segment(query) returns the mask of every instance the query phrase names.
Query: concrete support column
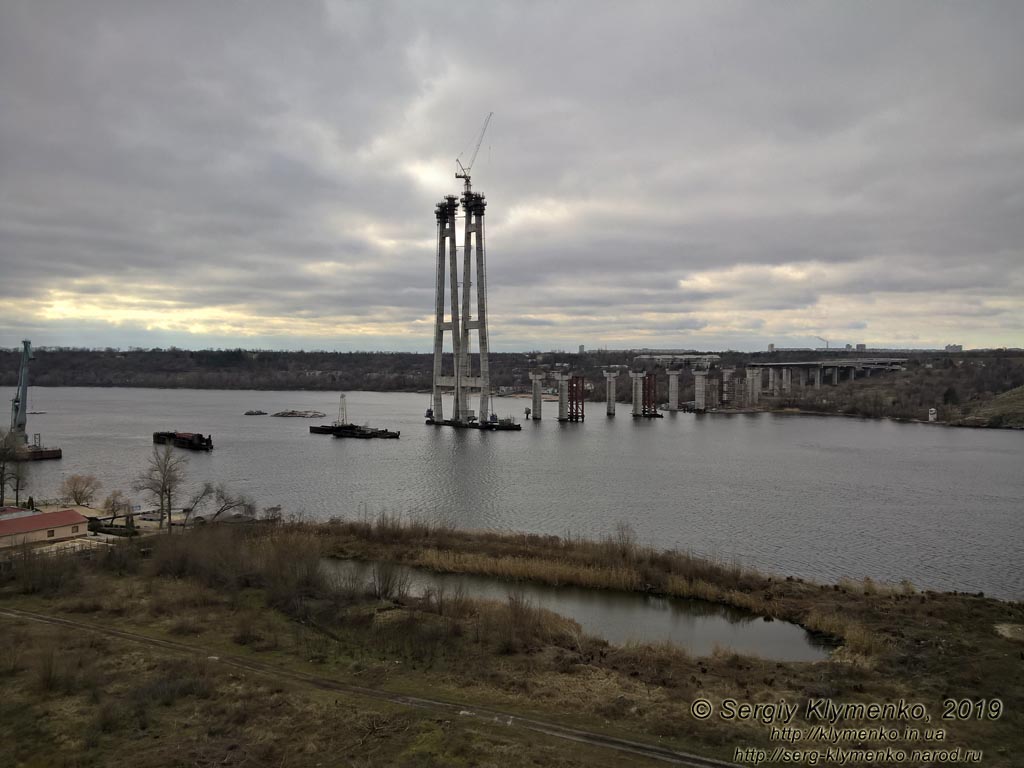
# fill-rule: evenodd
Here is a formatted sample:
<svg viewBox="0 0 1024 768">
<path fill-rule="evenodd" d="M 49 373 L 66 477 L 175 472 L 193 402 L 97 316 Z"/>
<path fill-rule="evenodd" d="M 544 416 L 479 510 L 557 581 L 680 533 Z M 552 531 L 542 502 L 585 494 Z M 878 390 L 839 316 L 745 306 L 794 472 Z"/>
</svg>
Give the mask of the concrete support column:
<svg viewBox="0 0 1024 768">
<path fill-rule="evenodd" d="M 667 370 L 668 380 L 668 403 L 667 410 L 676 412 L 679 408 L 679 376 L 682 370 Z"/>
<path fill-rule="evenodd" d="M 558 421 L 562 422 L 567 421 L 569 416 L 568 409 L 568 382 L 570 377 L 568 373 L 562 372 L 556 372 L 551 375 L 557 383 L 558 389 L 558 403 L 559 407 L 558 414 Z"/>
<path fill-rule="evenodd" d="M 604 375 L 606 379 L 606 412 L 608 416 L 615 416 L 616 394 L 616 379 L 618 375 L 618 371 L 605 370 Z"/>
<path fill-rule="evenodd" d="M 798 376 L 799 385 L 802 389 L 807 387 L 808 381 L 808 369 L 804 367 L 801 367 L 797 370 L 799 371 Z"/>
<path fill-rule="evenodd" d="M 839 366 L 834 366 L 832 369 L 832 384 L 836 386 L 839 382 L 840 369 Z"/>
<path fill-rule="evenodd" d="M 788 367 L 782 369 L 782 391 L 785 393 L 789 393 L 792 388 L 792 369 Z"/>
<path fill-rule="evenodd" d="M 772 367 L 773 368 L 768 368 L 768 387 L 769 391 L 773 394 L 777 394 L 776 389 L 777 374 L 776 369 Z"/>
<path fill-rule="evenodd" d="M 814 372 L 814 385 L 816 390 L 820 390 L 822 385 L 822 381 L 824 372 L 823 366 L 819 365 Z"/>
<path fill-rule="evenodd" d="M 531 416 L 532 420 L 541 420 L 543 386 L 543 382 L 545 378 L 545 372 L 532 372 L 528 375 L 532 383 L 532 409 Z"/>
<path fill-rule="evenodd" d="M 642 414 L 643 384 L 645 375 L 645 371 L 630 371 L 630 375 L 632 387 L 632 415 L 639 418 Z"/>
<path fill-rule="evenodd" d="M 695 392 L 695 410 L 698 412 L 705 412 L 707 404 L 706 392 L 707 380 L 707 371 L 694 370 Z"/>
<path fill-rule="evenodd" d="M 748 406 L 755 406 L 759 403 L 759 399 L 761 390 L 761 383 L 762 374 L 760 368 L 750 367 L 746 367 L 747 403 Z"/>
<path fill-rule="evenodd" d="M 731 406 L 735 405 L 733 394 L 733 377 L 735 373 L 735 369 L 729 368 L 724 368 L 721 374 L 721 400 L 723 407 L 727 405 Z"/>
</svg>

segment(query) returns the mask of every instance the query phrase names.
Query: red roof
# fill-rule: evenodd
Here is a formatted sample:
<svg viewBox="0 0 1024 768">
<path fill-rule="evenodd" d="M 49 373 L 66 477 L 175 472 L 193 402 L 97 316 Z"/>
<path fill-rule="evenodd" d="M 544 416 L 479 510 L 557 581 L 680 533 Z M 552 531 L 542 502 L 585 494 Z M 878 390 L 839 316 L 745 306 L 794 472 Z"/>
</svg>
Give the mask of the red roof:
<svg viewBox="0 0 1024 768">
<path fill-rule="evenodd" d="M 67 509 L 58 511 L 44 513 L 9 519 L 0 519 L 0 537 L 29 533 L 45 529 L 49 529 L 63 526 L 88 523 L 87 519 L 74 510 Z"/>
</svg>

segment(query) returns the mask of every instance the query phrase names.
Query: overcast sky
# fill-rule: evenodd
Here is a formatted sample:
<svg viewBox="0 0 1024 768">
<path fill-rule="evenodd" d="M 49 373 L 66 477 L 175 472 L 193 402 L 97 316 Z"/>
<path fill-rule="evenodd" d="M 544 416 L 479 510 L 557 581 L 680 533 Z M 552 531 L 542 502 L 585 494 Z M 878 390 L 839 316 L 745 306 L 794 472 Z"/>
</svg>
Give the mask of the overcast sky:
<svg viewBox="0 0 1024 768">
<path fill-rule="evenodd" d="M 821 345 L 814 337 L 882 345 L 1024 346 L 1024 2 L 685 2 L 463 3 L 0 0 L 0 347 L 30 337 L 36 345 L 229 347 L 430 350 L 432 342 L 435 230 L 434 203 L 461 188 L 453 176 L 456 156 L 468 157 L 487 111 L 495 112 L 473 171 L 474 187 L 485 194 L 492 340 L 498 350 L 592 347 L 692 347 L 707 349 Z"/>
</svg>

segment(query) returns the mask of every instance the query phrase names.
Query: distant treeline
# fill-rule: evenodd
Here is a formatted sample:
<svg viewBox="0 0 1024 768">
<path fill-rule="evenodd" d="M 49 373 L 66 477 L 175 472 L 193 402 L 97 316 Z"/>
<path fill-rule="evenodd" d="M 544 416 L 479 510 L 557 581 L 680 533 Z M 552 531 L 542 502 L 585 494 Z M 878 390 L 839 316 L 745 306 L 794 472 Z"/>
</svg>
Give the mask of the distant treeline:
<svg viewBox="0 0 1024 768">
<path fill-rule="evenodd" d="M 431 387 L 433 357 L 424 353 L 231 350 L 115 349 L 36 348 L 30 379 L 33 386 L 69 386 L 281 390 L 424 391 Z M 949 421 L 968 415 L 998 395 L 1024 385 L 1024 352 L 1014 350 L 954 353 L 918 353 L 892 356 L 910 357 L 906 371 L 861 379 L 854 383 L 791 394 L 779 405 L 876 417 L 924 418 L 929 407 L 941 408 Z M 601 369 L 611 366 L 631 366 L 638 351 L 491 353 L 490 372 L 493 389 L 529 390 L 528 372 L 540 365 L 553 368 L 566 366 L 583 375 L 591 386 L 590 400 L 604 400 L 605 384 Z M 812 359 L 873 356 L 880 353 L 834 352 L 830 354 L 782 351 L 774 353 L 720 352 L 724 366 Z M 0 386 L 13 387 L 17 382 L 20 349 L 0 350 Z M 680 396 L 683 401 L 693 398 L 693 376 L 687 369 L 680 379 Z M 629 400 L 629 380 L 623 369 L 617 381 L 618 400 Z M 667 379 L 659 376 L 659 403 L 667 400 Z M 451 369 L 450 355 L 446 355 L 445 368 Z"/>
</svg>

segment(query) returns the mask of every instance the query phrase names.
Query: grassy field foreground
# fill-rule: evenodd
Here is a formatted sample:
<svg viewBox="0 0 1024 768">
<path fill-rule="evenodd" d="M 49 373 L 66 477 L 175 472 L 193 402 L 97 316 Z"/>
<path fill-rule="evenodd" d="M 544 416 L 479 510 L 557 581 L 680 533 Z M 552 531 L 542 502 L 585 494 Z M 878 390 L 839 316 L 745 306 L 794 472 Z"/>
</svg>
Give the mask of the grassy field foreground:
<svg viewBox="0 0 1024 768">
<path fill-rule="evenodd" d="M 643 759 L 472 719 L 433 713 L 228 666 L 218 660 L 236 656 L 381 691 L 443 699 L 731 760 L 738 745 L 776 746 L 765 723 L 694 719 L 690 703 L 705 698 L 720 710 L 724 700 L 800 703 L 823 697 L 838 702 L 922 701 L 951 744 L 984 750 L 984 765 L 1013 766 L 1024 749 L 1024 645 L 1012 628 L 1024 623 L 1023 606 L 976 596 L 916 592 L 910 584 L 891 586 L 865 582 L 822 585 L 777 578 L 676 553 L 655 552 L 637 546 L 627 527 L 602 542 L 468 532 L 383 518 L 370 522 L 243 528 L 220 526 L 126 544 L 88 561 L 19 556 L 0 589 L 0 765 L 108 765 L 129 758 L 132 765 L 643 765 Z M 537 581 L 711 599 L 798 623 L 833 637 L 840 646 L 825 663 L 779 663 L 724 651 L 700 658 L 667 646 L 614 646 L 584 635 L 576 623 L 532 606 L 512 589 L 504 602 L 479 602 L 457 592 L 411 597 L 390 562 Z M 380 560 L 368 583 L 330 581 L 319 565 L 324 555 Z M 938 720 L 944 698 L 1003 700 L 1000 719 Z M 37 612 L 99 629 L 130 631 L 153 639 L 149 644 L 73 627 L 42 624 L 3 608 Z M 791 726 L 811 726 L 799 716 Z"/>
</svg>

